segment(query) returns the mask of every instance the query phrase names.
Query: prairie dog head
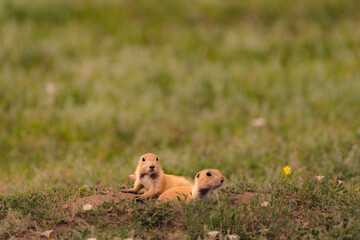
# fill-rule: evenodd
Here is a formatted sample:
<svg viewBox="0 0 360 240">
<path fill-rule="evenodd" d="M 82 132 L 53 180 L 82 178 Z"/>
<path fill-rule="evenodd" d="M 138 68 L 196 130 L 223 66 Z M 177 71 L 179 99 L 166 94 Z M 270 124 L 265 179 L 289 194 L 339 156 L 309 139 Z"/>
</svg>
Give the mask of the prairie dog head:
<svg viewBox="0 0 360 240">
<path fill-rule="evenodd" d="M 139 159 L 137 167 L 137 171 L 140 173 L 149 173 L 149 174 L 153 173 L 157 173 L 161 171 L 161 166 L 158 159 L 157 155 L 151 153 L 147 153 L 143 155 L 139 158 Z"/>
<path fill-rule="evenodd" d="M 205 169 L 199 172 L 198 172 L 195 178 L 195 187 L 196 185 L 198 189 L 202 189 L 213 190 L 218 188 L 222 186 L 224 182 L 224 178 L 218 169 Z"/>
</svg>

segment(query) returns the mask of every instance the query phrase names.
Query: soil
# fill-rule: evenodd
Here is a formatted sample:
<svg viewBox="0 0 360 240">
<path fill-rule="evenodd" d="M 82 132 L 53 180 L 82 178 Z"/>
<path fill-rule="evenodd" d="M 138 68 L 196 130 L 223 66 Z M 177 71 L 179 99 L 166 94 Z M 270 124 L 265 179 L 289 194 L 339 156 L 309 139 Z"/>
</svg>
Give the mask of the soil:
<svg viewBox="0 0 360 240">
<path fill-rule="evenodd" d="M 80 207 L 86 204 L 92 204 L 94 208 L 105 202 L 115 201 L 113 203 L 118 203 L 122 199 L 134 200 L 137 195 L 129 193 L 116 192 L 107 192 L 103 193 L 70 200 L 67 204 L 66 204 L 61 207 L 69 210 L 69 214 L 68 221 L 58 223 L 49 229 L 55 230 L 51 233 L 51 237 L 59 235 L 65 235 L 72 229 L 79 227 L 84 227 L 93 221 L 94 217 L 89 213 L 85 215 L 73 214 L 75 207 Z M 233 206 L 240 203 L 249 204 L 256 198 L 259 198 L 260 202 L 265 201 L 269 201 L 271 197 L 271 194 L 266 193 L 247 192 L 240 194 L 230 194 L 228 201 Z M 99 216 L 103 222 L 111 226 L 115 227 L 119 224 L 125 223 L 128 219 L 128 215 L 120 215 L 110 210 L 103 213 Z M 39 239 L 41 234 L 37 229 L 38 223 L 34 222 L 29 225 L 30 226 L 25 227 L 21 234 L 17 235 L 17 239 Z M 295 212 L 293 214 L 295 221 L 299 221 L 302 219 L 302 215 L 301 211 Z"/>
<path fill-rule="evenodd" d="M 270 200 L 271 194 L 264 194 L 252 192 L 246 192 L 242 194 L 231 194 L 229 197 L 229 201 L 231 205 L 237 204 L 240 203 L 250 204 L 253 199 L 257 197 L 259 197 L 260 201 L 266 201 Z"/>
<path fill-rule="evenodd" d="M 77 205 L 92 204 L 96 206 L 104 202 L 107 202 L 114 201 L 114 203 L 118 203 L 119 201 L 119 199 L 128 199 L 133 200 L 137 196 L 136 194 L 128 193 L 124 193 L 120 192 L 116 193 L 112 192 L 107 192 L 109 193 L 93 195 L 80 198 L 76 199 L 76 200 L 73 204 Z"/>
</svg>

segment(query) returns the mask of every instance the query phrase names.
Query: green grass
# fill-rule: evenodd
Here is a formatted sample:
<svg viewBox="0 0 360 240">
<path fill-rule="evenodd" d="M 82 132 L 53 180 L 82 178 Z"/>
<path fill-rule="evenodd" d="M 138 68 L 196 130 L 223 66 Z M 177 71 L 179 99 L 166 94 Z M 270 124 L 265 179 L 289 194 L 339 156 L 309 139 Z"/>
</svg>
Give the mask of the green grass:
<svg viewBox="0 0 360 240">
<path fill-rule="evenodd" d="M 360 237 L 360 232 L 358 228 L 360 215 L 358 205 L 360 194 L 354 190 L 354 185 L 340 185 L 327 177 L 320 182 L 309 179 L 286 177 L 267 186 L 256 185 L 245 182 L 234 182 L 222 190 L 219 201 L 194 201 L 187 205 L 182 203 L 181 209 L 169 203 L 160 203 L 155 200 L 148 200 L 143 203 L 138 203 L 124 199 L 117 203 L 113 201 L 105 202 L 89 211 L 82 210 L 80 206 L 67 208 L 61 207 L 71 199 L 96 193 L 93 188 L 88 188 L 85 192 L 78 189 L 70 190 L 59 188 L 45 189 L 40 191 L 28 192 L 12 195 L 0 200 L 0 239 L 7 239 L 12 236 L 23 237 L 27 239 L 36 239 L 36 232 L 40 233 L 46 230 L 55 230 L 54 236 L 58 239 L 84 239 L 92 237 L 99 239 L 119 239 L 129 237 L 140 239 L 196 239 L 200 238 L 211 239 L 207 233 L 211 231 L 219 231 L 224 239 L 228 230 L 238 235 L 242 239 L 356 239 Z M 259 197 L 255 197 L 247 204 L 240 201 L 229 203 L 229 196 L 242 196 L 233 194 L 235 188 L 242 191 L 259 193 Z M 269 206 L 260 206 L 267 194 Z M 107 189 L 115 192 L 121 189 Z M 105 194 L 104 190 L 97 194 Z"/>
<path fill-rule="evenodd" d="M 55 193 L 59 187 L 69 194 L 78 186 L 101 184 L 110 187 L 120 186 L 135 169 L 137 159 L 142 153 L 153 152 L 159 155 L 162 166 L 167 173 L 179 174 L 191 178 L 202 168 L 219 168 L 228 179 L 245 179 L 261 188 L 278 180 L 283 167 L 288 164 L 296 176 L 291 182 L 298 187 L 293 194 L 312 188 L 300 185 L 295 179 L 302 179 L 309 184 L 315 175 L 341 179 L 349 189 L 360 183 L 360 122 L 360 42 L 358 1 L 323 0 L 217 1 L 219 0 L 181 2 L 173 0 L 159 3 L 144 0 L 136 1 L 81 1 L 59 0 L 48 1 L 0 0 L 0 192 L 6 201 L 24 201 L 24 209 L 33 201 L 24 193 L 29 191 L 43 194 L 39 204 L 46 209 L 48 194 L 62 198 L 64 193 Z M 342 229 L 358 210 L 351 200 L 351 193 L 345 202 L 338 202 L 337 215 L 332 221 L 318 217 L 317 226 L 326 228 L 326 235 L 312 235 L 316 238 L 345 238 Z M 29 213 L 19 207 L 3 208 L 1 215 L 11 224 L 42 219 L 55 220 L 35 208 Z M 281 226 L 286 226 L 288 237 L 296 237 L 295 225 L 290 218 L 280 219 L 267 237 L 277 239 Z M 215 228 L 227 221 L 221 220 L 188 229 L 186 223 L 190 218 L 181 224 L 184 235 L 195 239 L 206 226 Z M 245 238 L 259 237 L 257 227 L 234 227 L 238 234 Z M 250 121 L 260 117 L 267 120 L 263 127 L 253 127 Z M 46 93 L 46 86 L 50 83 L 55 86 L 55 94 Z M 135 225 L 127 225 L 121 231 L 128 236 Z M 247 216 L 249 209 L 243 207 L 239 216 Z M 90 228 L 105 239 L 106 232 Z M 348 231 L 355 239 L 359 233 L 352 228 Z M 309 190 L 307 197 L 313 200 L 318 197 Z M 329 234 L 336 225 L 339 236 Z M 255 213 L 274 218 L 269 212 Z M 281 188 L 282 183 L 277 183 L 276 188 Z"/>
</svg>

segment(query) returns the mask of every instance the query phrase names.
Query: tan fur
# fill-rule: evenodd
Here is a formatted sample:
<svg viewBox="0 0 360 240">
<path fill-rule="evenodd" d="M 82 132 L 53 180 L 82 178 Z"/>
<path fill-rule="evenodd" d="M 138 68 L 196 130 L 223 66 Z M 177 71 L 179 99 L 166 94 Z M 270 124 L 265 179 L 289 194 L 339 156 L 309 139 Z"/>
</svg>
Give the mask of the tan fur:
<svg viewBox="0 0 360 240">
<path fill-rule="evenodd" d="M 221 187 L 224 181 L 224 177 L 221 174 L 219 170 L 215 169 L 204 169 L 196 174 L 195 180 L 193 186 L 185 186 L 175 187 L 168 190 L 159 196 L 158 200 L 166 201 L 182 199 L 184 200 L 186 197 L 186 204 L 192 199 L 209 198 L 213 195 L 217 196 L 219 187 Z M 209 172 L 212 176 L 206 176 Z"/>
<path fill-rule="evenodd" d="M 160 195 L 167 190 L 174 187 L 181 186 L 193 186 L 190 182 L 183 177 L 171 175 L 164 174 L 160 164 L 156 155 L 151 153 L 148 153 L 141 156 L 138 162 L 135 174 L 136 176 L 134 186 L 133 188 L 126 190 L 123 192 L 135 193 L 139 193 L 140 190 L 144 188 L 146 191 L 137 199 L 144 199 L 156 197 Z M 149 168 L 153 165 L 153 169 Z"/>
</svg>

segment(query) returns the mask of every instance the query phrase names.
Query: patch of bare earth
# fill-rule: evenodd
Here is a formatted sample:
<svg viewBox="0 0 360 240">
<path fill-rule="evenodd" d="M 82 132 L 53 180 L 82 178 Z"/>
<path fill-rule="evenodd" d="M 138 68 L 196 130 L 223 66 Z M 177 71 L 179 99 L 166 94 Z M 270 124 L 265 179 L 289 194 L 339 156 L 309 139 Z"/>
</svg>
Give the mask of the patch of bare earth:
<svg viewBox="0 0 360 240">
<path fill-rule="evenodd" d="M 94 221 L 94 214 L 87 212 L 84 214 L 73 214 L 75 207 L 81 207 L 86 204 L 92 204 L 94 208 L 95 208 L 105 202 L 109 202 L 114 201 L 114 203 L 118 203 L 122 199 L 134 200 L 137 195 L 134 194 L 118 192 L 119 193 L 111 192 L 105 192 L 105 193 L 82 197 L 82 198 L 73 199 L 63 206 L 63 209 L 68 209 L 69 215 L 68 220 L 49 227 L 49 228 L 55 231 L 51 233 L 51 237 L 59 236 L 60 235 L 65 236 L 75 228 L 86 227 Z M 96 216 L 99 218 L 110 227 L 115 227 L 121 224 L 125 224 L 129 219 L 128 211 L 131 214 L 132 209 L 128 209 L 123 212 L 113 211 L 111 207 L 106 211 Z M 228 199 L 229 203 L 233 206 L 240 203 L 249 204 L 254 200 L 258 198 L 260 202 L 266 201 L 270 201 L 272 195 L 268 193 L 250 192 L 245 192 L 241 194 L 230 194 Z M 41 232 L 40 233 L 36 227 L 40 225 L 34 221 L 31 225 L 26 227 L 17 237 L 17 239 L 39 239 Z M 295 221 L 300 221 L 304 218 L 300 206 L 299 209 L 295 209 L 292 215 Z M 180 231 L 182 230 L 182 224 L 175 219 L 170 228 Z M 297 196 L 287 196 L 292 199 L 297 199 Z"/>
<path fill-rule="evenodd" d="M 83 216 L 77 216 L 79 215 L 72 216 L 74 207 L 80 207 L 86 204 L 92 204 L 95 208 L 105 202 L 109 202 L 114 201 L 114 203 L 118 203 L 122 199 L 128 199 L 133 200 L 136 196 L 135 194 L 118 192 L 117 193 L 111 192 L 107 192 L 99 194 L 92 195 L 70 200 L 68 203 L 63 205 L 62 208 L 69 210 L 68 220 L 49 227 L 47 228 L 54 231 L 50 235 L 52 239 L 56 236 L 61 235 L 65 236 L 76 227 L 85 227 L 94 220 L 94 216 L 90 213 Z M 46 236 L 41 236 L 41 232 L 38 226 L 40 225 L 37 221 L 32 221 L 28 226 L 24 227 L 22 231 L 18 235 L 17 233 L 16 239 L 25 240 L 41 239 L 40 238 L 46 239 Z M 122 223 L 126 220 L 127 216 L 121 215 L 110 210 L 97 217 L 110 226 L 115 226 Z"/>
<path fill-rule="evenodd" d="M 119 199 L 127 199 L 134 200 L 137 195 L 129 193 L 124 193 L 120 192 L 116 193 L 112 192 L 108 192 L 104 194 L 98 194 L 84 197 L 76 199 L 76 201 L 72 204 L 79 205 L 90 204 L 99 205 L 103 203 L 104 202 L 109 202 L 114 201 L 114 203 L 118 203 L 119 201 Z"/>
<path fill-rule="evenodd" d="M 271 194 L 267 194 L 251 192 L 244 192 L 246 193 L 238 194 L 230 194 L 229 197 L 229 203 L 232 205 L 239 203 L 241 203 L 250 204 L 252 200 L 253 200 L 258 197 L 260 201 L 265 201 L 270 199 L 271 198 Z"/>
</svg>

